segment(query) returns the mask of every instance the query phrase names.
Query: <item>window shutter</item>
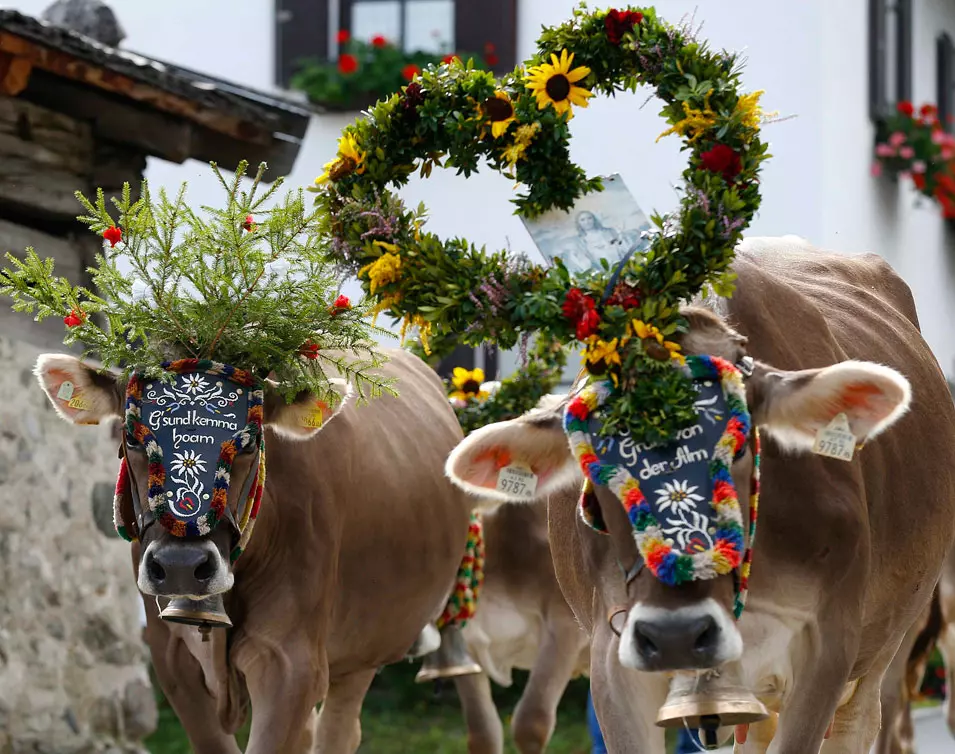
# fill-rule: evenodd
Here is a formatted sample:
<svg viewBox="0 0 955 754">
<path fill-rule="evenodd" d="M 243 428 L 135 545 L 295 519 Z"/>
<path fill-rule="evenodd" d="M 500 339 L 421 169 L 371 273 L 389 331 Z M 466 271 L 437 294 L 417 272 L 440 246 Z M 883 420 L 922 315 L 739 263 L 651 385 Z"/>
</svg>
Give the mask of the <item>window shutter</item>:
<svg viewBox="0 0 955 754">
<path fill-rule="evenodd" d="M 513 69 L 517 62 L 516 36 L 517 18 L 517 0 L 457 0 L 455 6 L 455 45 L 456 51 L 497 58 L 492 67 L 496 73 L 504 73 Z"/>
<path fill-rule="evenodd" d="M 897 14 L 896 25 L 896 60 L 897 64 L 895 102 L 912 101 L 912 41 L 913 17 L 911 0 L 895 0 L 896 4 L 895 10 Z"/>
<path fill-rule="evenodd" d="M 322 59 L 328 59 L 329 20 L 328 0 L 275 0 L 275 75 L 277 85 L 287 89 L 291 78 L 304 59 L 316 57 Z"/>
<path fill-rule="evenodd" d="M 937 61 L 937 98 L 938 116 L 943 128 L 950 133 L 953 129 L 952 117 L 955 112 L 953 105 L 953 98 L 955 98 L 955 72 L 952 67 L 955 63 L 955 48 L 951 37 L 946 33 L 942 33 L 937 39 L 936 51 Z"/>
</svg>

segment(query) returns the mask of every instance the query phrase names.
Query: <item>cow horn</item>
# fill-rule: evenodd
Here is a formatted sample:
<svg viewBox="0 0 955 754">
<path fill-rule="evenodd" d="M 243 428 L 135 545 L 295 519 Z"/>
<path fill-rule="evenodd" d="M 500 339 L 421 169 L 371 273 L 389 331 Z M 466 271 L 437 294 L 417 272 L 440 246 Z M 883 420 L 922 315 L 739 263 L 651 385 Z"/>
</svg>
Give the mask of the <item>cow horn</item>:
<svg viewBox="0 0 955 754">
<path fill-rule="evenodd" d="M 719 748 L 720 742 L 720 729 L 761 721 L 769 716 L 767 709 L 750 691 L 722 681 L 717 673 L 704 672 L 699 674 L 693 673 L 679 673 L 673 677 L 667 699 L 658 712 L 656 725 L 665 728 L 690 728 L 699 730 L 701 742 L 707 750 Z M 731 730 L 725 733 L 726 738 L 732 734 Z"/>
<path fill-rule="evenodd" d="M 448 625 L 440 630 L 441 643 L 439 648 L 425 657 L 415 679 L 416 683 L 425 683 L 436 679 L 478 674 L 483 672 L 482 668 L 470 655 L 460 628 L 455 625 Z"/>
<path fill-rule="evenodd" d="M 173 598 L 160 613 L 160 617 L 167 621 L 197 626 L 202 634 L 206 636 L 211 628 L 228 628 L 233 625 L 225 610 L 223 598 L 221 594 L 206 596 L 198 601 L 184 597 Z"/>
</svg>

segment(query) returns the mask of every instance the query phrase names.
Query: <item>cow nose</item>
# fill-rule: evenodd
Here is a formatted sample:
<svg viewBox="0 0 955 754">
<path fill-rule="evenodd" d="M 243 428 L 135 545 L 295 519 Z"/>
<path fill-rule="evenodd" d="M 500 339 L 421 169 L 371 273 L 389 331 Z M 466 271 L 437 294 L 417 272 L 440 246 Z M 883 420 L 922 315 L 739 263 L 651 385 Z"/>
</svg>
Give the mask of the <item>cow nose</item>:
<svg viewBox="0 0 955 754">
<path fill-rule="evenodd" d="M 698 617 L 675 620 L 638 620 L 634 622 L 634 640 L 637 652 L 648 670 L 704 669 L 714 666 L 720 643 L 720 629 L 713 615 L 703 615 Z"/>
<path fill-rule="evenodd" d="M 209 551 L 204 548 L 184 544 L 182 545 L 169 545 L 152 550 L 147 553 L 144 565 L 150 580 L 159 593 L 165 595 L 189 595 L 204 594 L 206 585 L 215 573 L 215 563 Z"/>
</svg>

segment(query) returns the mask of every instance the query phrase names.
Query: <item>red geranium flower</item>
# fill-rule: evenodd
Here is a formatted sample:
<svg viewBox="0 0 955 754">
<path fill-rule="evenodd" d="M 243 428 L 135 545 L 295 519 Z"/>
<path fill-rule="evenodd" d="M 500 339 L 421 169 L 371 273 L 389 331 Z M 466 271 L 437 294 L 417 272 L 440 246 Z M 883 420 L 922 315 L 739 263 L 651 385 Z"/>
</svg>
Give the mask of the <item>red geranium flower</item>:
<svg viewBox="0 0 955 754">
<path fill-rule="evenodd" d="M 245 231 L 250 232 L 255 228 L 254 217 L 250 214 L 251 215 L 247 215 L 243 223 L 242 222 L 242 227 Z"/>
<path fill-rule="evenodd" d="M 708 171 L 721 174 L 730 183 L 741 171 L 741 156 L 729 146 L 722 144 L 717 144 L 711 149 L 702 153 L 700 157 L 702 167 Z"/>
<path fill-rule="evenodd" d="M 73 309 L 63 320 L 65 325 L 71 328 L 84 324 L 86 317 L 85 313 L 80 310 Z"/>
<path fill-rule="evenodd" d="M 488 66 L 493 67 L 497 66 L 500 61 L 499 57 L 494 53 L 489 53 L 485 55 L 485 61 Z"/>
<path fill-rule="evenodd" d="M 313 360 L 317 358 L 320 349 L 319 345 L 310 340 L 302 345 L 299 351 L 300 355 L 308 359 Z"/>
<path fill-rule="evenodd" d="M 920 113 L 921 117 L 928 119 L 936 117 L 938 112 L 936 106 L 929 104 L 924 104 L 920 109 Z"/>
<path fill-rule="evenodd" d="M 102 235 L 104 239 L 110 243 L 111 247 L 115 247 L 116 244 L 122 240 L 122 233 L 120 228 L 116 226 L 112 226 L 104 231 Z"/>
<path fill-rule="evenodd" d="M 595 310 L 591 309 L 583 314 L 577 323 L 576 330 L 576 335 L 577 339 L 582 341 L 597 333 L 600 323 L 600 316 Z"/>
<path fill-rule="evenodd" d="M 926 185 L 926 178 L 924 173 L 912 173 L 912 180 L 918 190 L 924 190 Z"/>
<path fill-rule="evenodd" d="M 376 35 L 370 40 L 373 47 L 380 48 L 384 47 L 388 44 L 388 40 L 382 35 Z"/>
<path fill-rule="evenodd" d="M 351 308 L 350 299 L 344 295 L 339 295 L 334 302 L 331 312 L 332 316 L 334 316 L 341 311 L 347 310 Z"/>
<path fill-rule="evenodd" d="M 442 58 L 442 63 L 449 64 L 459 59 L 459 56 L 456 54 L 449 54 Z"/>
<path fill-rule="evenodd" d="M 348 42 L 350 38 L 350 32 L 344 29 L 342 29 L 337 32 L 337 42 L 340 44 L 344 44 Z"/>
<path fill-rule="evenodd" d="M 484 46 L 484 50 L 485 54 L 492 54 L 496 52 L 496 47 L 494 43 L 490 42 L 486 42 Z"/>
<path fill-rule="evenodd" d="M 347 75 L 351 74 L 357 71 L 358 67 L 358 60 L 353 54 L 345 53 L 339 57 L 338 64 L 338 68 L 341 73 Z"/>
<path fill-rule="evenodd" d="M 911 102 L 902 100 L 897 105 L 897 111 L 901 114 L 910 117 L 914 114 L 914 107 Z"/>
<path fill-rule="evenodd" d="M 633 30 L 634 26 L 643 21 L 643 14 L 637 11 L 622 11 L 614 9 L 609 11 L 605 19 L 605 28 L 609 41 L 615 45 L 619 45 L 625 33 Z"/>
<path fill-rule="evenodd" d="M 402 68 L 401 73 L 404 78 L 409 81 L 413 79 L 420 71 L 420 67 L 412 63 L 410 63 Z"/>
</svg>

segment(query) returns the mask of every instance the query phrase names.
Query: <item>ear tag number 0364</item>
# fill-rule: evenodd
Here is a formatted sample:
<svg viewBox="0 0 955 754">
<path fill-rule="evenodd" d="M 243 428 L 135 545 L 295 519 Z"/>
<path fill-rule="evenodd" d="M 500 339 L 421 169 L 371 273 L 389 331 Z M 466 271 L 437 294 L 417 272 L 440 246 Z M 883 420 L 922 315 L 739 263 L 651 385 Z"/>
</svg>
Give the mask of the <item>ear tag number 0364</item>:
<svg viewBox="0 0 955 754">
<path fill-rule="evenodd" d="M 838 413 L 829 424 L 817 432 L 813 448 L 814 453 L 823 456 L 845 461 L 852 461 L 857 441 L 850 429 L 845 413 Z"/>
<path fill-rule="evenodd" d="M 530 469 L 523 465 L 512 464 L 499 469 L 496 490 L 519 498 L 532 499 L 536 491 L 538 478 Z"/>
</svg>

